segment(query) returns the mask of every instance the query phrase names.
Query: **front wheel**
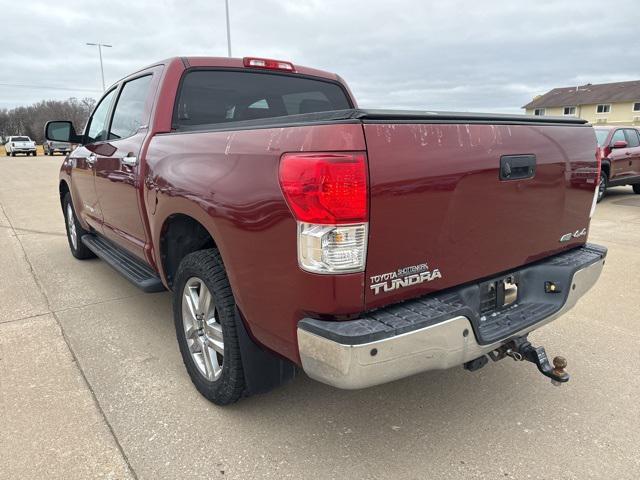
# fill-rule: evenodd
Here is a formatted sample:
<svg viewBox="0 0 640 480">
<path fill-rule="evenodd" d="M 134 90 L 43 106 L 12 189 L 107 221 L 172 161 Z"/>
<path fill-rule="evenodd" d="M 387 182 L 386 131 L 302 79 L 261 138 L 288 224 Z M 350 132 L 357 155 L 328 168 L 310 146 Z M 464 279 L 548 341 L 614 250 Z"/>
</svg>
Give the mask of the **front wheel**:
<svg viewBox="0 0 640 480">
<path fill-rule="evenodd" d="M 632 185 L 633 190 L 635 194 L 640 194 L 640 184 L 636 184 Z"/>
<path fill-rule="evenodd" d="M 87 248 L 85 244 L 80 240 L 82 236 L 88 233 L 79 223 L 76 217 L 70 193 L 67 192 L 63 200 L 63 212 L 64 212 L 67 236 L 71 252 L 74 257 L 81 260 L 91 258 L 95 256 L 93 252 Z"/>
<path fill-rule="evenodd" d="M 215 249 L 208 249 L 189 254 L 181 262 L 177 271 L 173 294 L 173 310 L 176 333 L 181 354 L 186 368 L 196 389 L 206 398 L 217 405 L 226 405 L 236 402 L 245 391 L 245 381 L 235 321 L 235 302 L 219 252 Z"/>
<path fill-rule="evenodd" d="M 606 172 L 602 171 L 600 175 L 600 182 L 598 188 L 597 201 L 598 203 L 602 200 L 605 195 L 608 184 L 608 176 Z"/>
</svg>

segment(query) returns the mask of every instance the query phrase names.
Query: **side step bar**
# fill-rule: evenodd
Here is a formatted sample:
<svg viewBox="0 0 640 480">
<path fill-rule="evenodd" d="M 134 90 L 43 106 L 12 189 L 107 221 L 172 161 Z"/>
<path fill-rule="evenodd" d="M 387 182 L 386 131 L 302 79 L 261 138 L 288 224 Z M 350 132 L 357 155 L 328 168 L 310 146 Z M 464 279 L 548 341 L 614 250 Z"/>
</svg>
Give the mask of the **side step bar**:
<svg viewBox="0 0 640 480">
<path fill-rule="evenodd" d="M 164 286 L 156 272 L 140 260 L 107 240 L 97 235 L 91 234 L 86 234 L 80 239 L 90 250 L 120 273 L 132 283 L 145 292 L 149 293 L 160 292 L 165 290 Z"/>
</svg>

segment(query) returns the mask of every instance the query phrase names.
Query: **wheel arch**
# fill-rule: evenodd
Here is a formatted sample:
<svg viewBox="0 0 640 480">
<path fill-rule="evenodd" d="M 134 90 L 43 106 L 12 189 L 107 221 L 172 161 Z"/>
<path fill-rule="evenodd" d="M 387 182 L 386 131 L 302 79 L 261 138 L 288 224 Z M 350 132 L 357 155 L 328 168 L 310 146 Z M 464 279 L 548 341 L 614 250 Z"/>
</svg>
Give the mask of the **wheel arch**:
<svg viewBox="0 0 640 480">
<path fill-rule="evenodd" d="M 172 289 L 178 267 L 183 258 L 190 253 L 209 248 L 219 248 L 213 234 L 199 220 L 188 214 L 182 213 L 172 213 L 165 218 L 160 229 L 158 240 L 158 261 L 166 286 Z"/>
<path fill-rule="evenodd" d="M 69 185 L 66 180 L 62 179 L 64 180 L 60 180 L 59 185 L 59 189 L 60 203 L 62 207 L 63 205 L 64 198 L 67 193 L 70 193 L 70 189 Z"/>
</svg>

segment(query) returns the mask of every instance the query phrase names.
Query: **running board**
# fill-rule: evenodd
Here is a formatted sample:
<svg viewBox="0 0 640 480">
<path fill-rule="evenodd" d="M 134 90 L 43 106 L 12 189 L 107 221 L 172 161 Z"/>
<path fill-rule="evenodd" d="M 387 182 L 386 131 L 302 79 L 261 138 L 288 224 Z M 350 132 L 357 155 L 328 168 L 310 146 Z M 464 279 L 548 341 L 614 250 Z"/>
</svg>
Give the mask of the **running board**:
<svg viewBox="0 0 640 480">
<path fill-rule="evenodd" d="M 91 234 L 86 234 L 80 239 L 94 254 L 106 262 L 112 267 L 140 289 L 148 293 L 160 292 L 165 290 L 164 286 L 156 272 L 140 260 L 107 240 L 97 235 Z"/>
</svg>

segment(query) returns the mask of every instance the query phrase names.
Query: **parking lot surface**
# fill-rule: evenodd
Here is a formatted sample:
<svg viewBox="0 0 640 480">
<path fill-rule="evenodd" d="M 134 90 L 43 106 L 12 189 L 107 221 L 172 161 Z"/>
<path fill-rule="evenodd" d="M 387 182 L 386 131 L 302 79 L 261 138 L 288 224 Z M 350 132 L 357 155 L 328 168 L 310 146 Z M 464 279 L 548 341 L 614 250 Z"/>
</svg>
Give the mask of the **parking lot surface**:
<svg viewBox="0 0 640 480">
<path fill-rule="evenodd" d="M 420 479 L 433 478 L 640 479 L 640 329 L 638 323 L 640 288 L 640 195 L 634 195 L 629 187 L 613 189 L 596 210 L 589 241 L 606 245 L 610 250 L 601 280 L 570 313 L 531 335 L 534 344 L 544 345 L 551 356 L 561 354 L 568 359 L 572 381 L 557 389 L 530 364 L 502 360 L 472 374 L 460 368 L 424 374 L 361 391 L 341 391 L 312 381 L 302 374 L 285 387 L 226 408 L 215 407 L 197 393 L 184 370 L 174 335 L 169 293 L 142 294 L 101 260 L 77 261 L 70 255 L 58 198 L 57 175 L 62 157 L 1 158 L 0 204 L 0 478 L 149 478 L 281 478 Z"/>
</svg>

